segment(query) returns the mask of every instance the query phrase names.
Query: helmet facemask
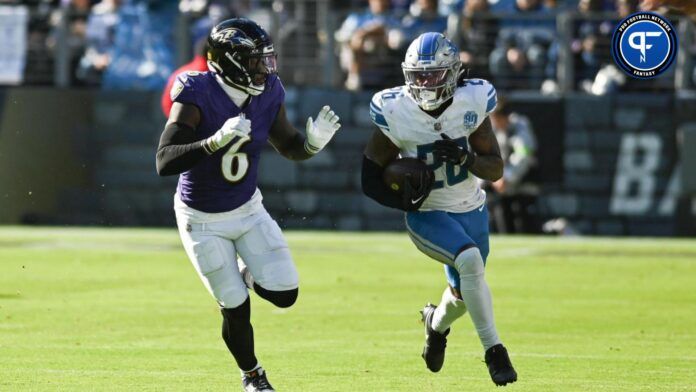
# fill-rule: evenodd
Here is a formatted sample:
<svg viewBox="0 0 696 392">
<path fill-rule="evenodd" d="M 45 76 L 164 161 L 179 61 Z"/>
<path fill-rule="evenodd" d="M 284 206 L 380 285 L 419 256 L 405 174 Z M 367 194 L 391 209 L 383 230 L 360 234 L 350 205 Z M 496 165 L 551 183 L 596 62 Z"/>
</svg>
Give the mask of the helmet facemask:
<svg viewBox="0 0 696 392">
<path fill-rule="evenodd" d="M 219 24 L 214 27 L 208 39 L 208 63 L 210 68 L 228 85 L 254 96 L 259 95 L 264 91 L 268 76 L 277 73 L 277 65 L 275 52 L 270 38 L 262 28 L 252 21 L 245 19 L 230 19 Z"/>
<path fill-rule="evenodd" d="M 220 66 L 221 61 L 208 61 L 212 67 L 222 78 L 226 83 L 249 94 L 254 96 L 259 95 L 264 91 L 266 82 L 269 75 L 277 73 L 277 62 L 275 53 L 271 45 L 258 54 L 248 53 L 241 54 L 237 53 L 234 55 L 227 52 L 224 53 L 225 62 L 223 61 L 224 68 Z"/>
<path fill-rule="evenodd" d="M 462 64 L 459 58 L 459 52 L 456 46 L 442 34 L 431 32 L 421 35 L 412 42 L 408 49 L 402 66 L 405 82 L 410 95 L 423 110 L 431 111 L 436 109 L 453 97 L 457 84 L 457 80 L 461 72 Z"/>
<path fill-rule="evenodd" d="M 277 61 L 276 56 L 271 47 L 269 52 L 258 55 L 252 55 L 248 58 L 246 71 L 248 75 L 250 82 L 248 86 L 247 92 L 252 95 L 257 95 L 264 91 L 266 82 L 269 75 L 277 73 Z"/>
<path fill-rule="evenodd" d="M 429 111 L 436 109 L 453 96 L 457 81 L 457 77 L 459 73 L 460 64 L 453 64 L 449 67 L 441 68 L 429 68 L 425 67 L 417 68 L 408 67 L 405 63 L 402 67 L 406 84 L 412 97 L 422 109 Z"/>
</svg>

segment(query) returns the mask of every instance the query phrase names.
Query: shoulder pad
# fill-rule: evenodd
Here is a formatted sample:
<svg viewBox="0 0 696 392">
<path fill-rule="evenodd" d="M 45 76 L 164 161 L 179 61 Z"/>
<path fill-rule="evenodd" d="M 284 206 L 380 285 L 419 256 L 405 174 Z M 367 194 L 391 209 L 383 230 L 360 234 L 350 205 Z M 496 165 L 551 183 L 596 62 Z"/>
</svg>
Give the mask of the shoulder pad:
<svg viewBox="0 0 696 392">
<path fill-rule="evenodd" d="M 391 89 L 383 90 L 375 94 L 372 98 L 370 105 L 370 116 L 373 122 L 382 132 L 386 136 L 398 147 L 400 147 L 400 142 L 394 134 L 394 132 L 398 132 L 397 128 L 392 130 L 384 114 L 387 108 L 398 101 L 399 97 L 403 96 L 403 91 L 402 87 L 397 87 Z"/>
<path fill-rule="evenodd" d="M 385 102 L 384 95 L 390 90 L 382 90 L 374 95 L 370 103 L 370 116 L 374 124 L 384 131 L 389 131 L 389 126 L 384 116 L 384 110 Z"/>
<path fill-rule="evenodd" d="M 473 97 L 479 108 L 480 112 L 486 115 L 490 114 L 494 110 L 497 105 L 497 93 L 495 88 L 489 81 L 482 79 L 465 79 L 460 82 L 459 88 L 465 88 L 469 94 Z"/>
<path fill-rule="evenodd" d="M 196 78 L 203 74 L 202 72 L 194 71 L 185 71 L 177 75 L 175 82 L 174 82 L 170 91 L 170 97 L 173 102 L 196 104 L 197 102 L 195 97 L 196 91 Z"/>
</svg>

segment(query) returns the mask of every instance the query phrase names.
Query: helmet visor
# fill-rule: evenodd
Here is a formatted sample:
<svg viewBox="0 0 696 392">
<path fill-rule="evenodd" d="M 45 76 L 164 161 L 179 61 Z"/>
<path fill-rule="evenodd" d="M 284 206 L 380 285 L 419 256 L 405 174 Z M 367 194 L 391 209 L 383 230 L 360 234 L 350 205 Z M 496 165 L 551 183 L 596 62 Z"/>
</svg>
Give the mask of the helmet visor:
<svg viewBox="0 0 696 392">
<path fill-rule="evenodd" d="M 404 70 L 405 79 L 407 84 L 412 85 L 416 87 L 431 88 L 443 86 L 447 83 L 447 77 L 448 69 L 413 70 L 408 70 Z"/>
<path fill-rule="evenodd" d="M 252 83 L 256 85 L 264 85 L 268 75 L 277 73 L 277 63 L 276 56 L 273 52 L 268 54 L 264 54 L 260 56 L 254 56 L 249 58 L 249 73 L 252 79 Z"/>
</svg>

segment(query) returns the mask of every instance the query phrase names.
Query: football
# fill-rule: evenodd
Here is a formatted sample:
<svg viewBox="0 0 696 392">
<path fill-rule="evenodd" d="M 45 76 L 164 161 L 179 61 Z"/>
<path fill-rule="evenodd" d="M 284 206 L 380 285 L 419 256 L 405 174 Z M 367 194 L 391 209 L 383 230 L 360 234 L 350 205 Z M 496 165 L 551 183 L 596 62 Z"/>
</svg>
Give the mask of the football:
<svg viewBox="0 0 696 392">
<path fill-rule="evenodd" d="M 401 192 L 407 174 L 411 174 L 411 183 L 414 187 L 418 187 L 418 178 L 422 175 L 432 175 L 432 170 L 422 161 L 416 158 L 400 158 L 390 163 L 385 169 L 383 175 L 383 180 L 390 189 L 396 192 Z"/>
</svg>

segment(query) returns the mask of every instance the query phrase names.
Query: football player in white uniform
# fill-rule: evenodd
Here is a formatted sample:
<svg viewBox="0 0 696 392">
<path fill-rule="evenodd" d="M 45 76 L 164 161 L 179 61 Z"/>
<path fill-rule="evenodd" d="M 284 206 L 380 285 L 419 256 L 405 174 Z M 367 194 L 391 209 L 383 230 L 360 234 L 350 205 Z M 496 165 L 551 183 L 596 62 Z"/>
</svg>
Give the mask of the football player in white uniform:
<svg viewBox="0 0 696 392">
<path fill-rule="evenodd" d="M 451 324 L 468 310 L 485 352 L 485 361 L 493 382 L 499 386 L 517 381 L 517 376 L 495 327 L 490 290 L 484 278 L 484 268 L 489 249 L 488 213 L 485 203 L 485 192 L 481 190 L 475 177 L 490 181 L 498 180 L 502 176 L 504 163 L 488 115 L 496 106 L 496 91 L 489 82 L 479 79 L 464 79 L 458 49 L 442 33 L 423 33 L 409 46 L 402 66 L 406 85 L 376 93 L 370 104 L 371 117 L 377 127 L 365 151 L 362 173 L 362 183 L 365 194 L 383 205 L 405 211 L 406 228 L 413 242 L 421 252 L 444 264 L 449 287 L 445 289 L 438 307 L 429 304 L 422 310 L 426 339 L 422 355 L 430 371 L 437 372 L 443 366 L 446 340 Z M 399 157 L 416 157 L 425 162 L 435 175 L 433 181 L 431 173 L 425 173 L 405 183 L 401 194 L 391 191 L 382 178 L 384 167 Z"/>
</svg>

